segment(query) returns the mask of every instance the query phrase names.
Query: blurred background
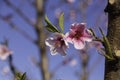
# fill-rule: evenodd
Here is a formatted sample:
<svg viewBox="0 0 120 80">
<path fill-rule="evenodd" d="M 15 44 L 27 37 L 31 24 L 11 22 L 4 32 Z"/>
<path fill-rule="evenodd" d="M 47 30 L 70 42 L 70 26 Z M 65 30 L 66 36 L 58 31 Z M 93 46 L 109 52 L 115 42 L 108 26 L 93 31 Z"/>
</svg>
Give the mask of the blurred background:
<svg viewBox="0 0 120 80">
<path fill-rule="evenodd" d="M 45 29 L 45 27 L 44 16 L 47 15 L 50 20 L 54 25 L 58 27 L 58 20 L 61 13 L 64 13 L 64 17 L 65 19 L 64 23 L 65 29 L 65 33 L 68 32 L 71 26 L 70 25 L 75 22 L 83 22 L 87 23 L 87 28 L 92 28 L 98 37 L 101 37 L 98 27 L 101 27 L 106 34 L 107 30 L 107 14 L 104 13 L 104 9 L 107 3 L 107 0 L 0 0 L 0 44 L 5 43 L 6 39 L 8 43 L 8 47 L 12 52 L 13 50 L 13 54 L 9 56 L 6 60 L 1 60 L 0 58 L 0 80 L 14 80 L 15 74 L 17 72 L 23 73 L 26 72 L 27 78 L 27 80 L 104 80 L 104 57 L 99 54 L 96 48 L 95 44 L 91 43 L 82 50 L 76 50 L 71 44 L 70 47 L 67 51 L 67 56 L 63 57 L 60 54 L 53 56 L 50 53 L 49 47 L 45 46 L 44 42 L 46 38 L 52 35 L 52 34 Z"/>
</svg>

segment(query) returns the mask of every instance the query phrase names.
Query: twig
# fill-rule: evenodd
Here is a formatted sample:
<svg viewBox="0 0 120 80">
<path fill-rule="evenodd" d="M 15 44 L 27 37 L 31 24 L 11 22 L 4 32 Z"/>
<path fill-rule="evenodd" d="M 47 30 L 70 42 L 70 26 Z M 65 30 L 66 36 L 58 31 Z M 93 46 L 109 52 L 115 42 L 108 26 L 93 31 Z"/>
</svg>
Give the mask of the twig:
<svg viewBox="0 0 120 80">
<path fill-rule="evenodd" d="M 14 78 L 15 78 L 15 72 L 16 74 L 15 69 L 15 68 L 13 64 L 13 60 L 12 55 L 9 55 L 8 60 L 8 64 L 9 62 L 10 69 L 12 73 Z M 7 47 L 8 45 L 8 41 L 9 40 L 5 39 L 5 43 L 4 43 Z"/>
<path fill-rule="evenodd" d="M 15 78 L 16 71 L 15 73 L 15 66 L 14 68 L 12 61 L 13 63 L 13 59 L 11 54 L 9 57 L 9 63 L 10 69 L 12 72 Z"/>
</svg>

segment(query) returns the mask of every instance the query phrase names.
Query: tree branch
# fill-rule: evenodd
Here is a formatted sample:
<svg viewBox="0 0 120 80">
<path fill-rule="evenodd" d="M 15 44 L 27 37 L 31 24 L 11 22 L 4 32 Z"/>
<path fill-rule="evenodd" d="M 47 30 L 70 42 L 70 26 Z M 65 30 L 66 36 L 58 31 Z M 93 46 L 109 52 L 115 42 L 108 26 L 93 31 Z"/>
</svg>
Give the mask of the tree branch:
<svg viewBox="0 0 120 80">
<path fill-rule="evenodd" d="M 107 36 L 111 46 L 112 52 L 114 54 L 115 60 L 109 61 L 107 58 L 105 61 L 105 80 L 120 80 L 120 57 L 116 55 L 115 49 L 116 50 L 118 50 L 116 51 L 120 50 L 120 5 L 119 7 L 120 3 L 120 0 L 108 0 L 108 3 L 106 9 L 105 7 L 105 12 L 108 12 L 108 31 Z"/>
<path fill-rule="evenodd" d="M 35 27 L 38 39 L 38 45 L 40 52 L 40 60 L 41 58 L 40 62 L 40 66 L 39 66 L 41 70 L 42 77 L 43 79 L 41 80 L 50 80 L 50 74 L 48 68 L 48 61 L 46 51 L 45 41 L 46 35 L 44 29 L 43 23 L 44 11 L 44 6 L 45 0 L 36 0 L 36 5 L 37 11 L 36 9 L 37 13 L 37 22 Z"/>
</svg>

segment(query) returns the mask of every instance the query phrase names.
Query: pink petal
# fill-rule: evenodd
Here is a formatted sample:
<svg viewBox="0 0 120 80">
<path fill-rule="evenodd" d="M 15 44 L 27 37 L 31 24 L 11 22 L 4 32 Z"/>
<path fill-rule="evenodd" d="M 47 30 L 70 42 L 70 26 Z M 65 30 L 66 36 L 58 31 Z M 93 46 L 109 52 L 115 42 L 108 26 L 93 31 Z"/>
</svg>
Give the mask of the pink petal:
<svg viewBox="0 0 120 80">
<path fill-rule="evenodd" d="M 59 53 L 60 55 L 65 56 L 66 54 L 66 47 L 57 47 L 55 48 L 56 47 L 50 49 L 51 53 L 51 55 L 55 55 Z"/>
<path fill-rule="evenodd" d="M 3 45 L 0 45 L 0 59 L 2 60 L 6 60 L 8 56 L 12 54 L 13 52 L 8 49 L 7 46 Z"/>
<path fill-rule="evenodd" d="M 7 58 L 10 54 L 11 53 L 5 53 L 4 55 L 0 55 L 1 60 L 6 60 Z"/>
<path fill-rule="evenodd" d="M 84 36 L 87 37 L 91 37 L 91 39 L 93 35 L 91 31 L 87 29 L 85 29 L 84 32 Z"/>
<path fill-rule="evenodd" d="M 61 50 L 59 53 L 60 55 L 65 56 L 66 56 L 66 50 L 62 49 Z"/>
<path fill-rule="evenodd" d="M 63 34 L 57 33 L 55 33 L 53 37 L 48 38 L 45 40 L 45 44 L 50 47 L 51 55 L 55 55 L 59 53 L 60 54 L 63 56 L 67 55 L 66 54 L 66 49 L 68 48 L 68 44 Z"/>
<path fill-rule="evenodd" d="M 97 41 L 94 41 L 89 44 L 92 46 L 93 48 L 93 46 L 98 49 L 104 48 L 103 47 L 102 43 Z"/>
<path fill-rule="evenodd" d="M 65 35 L 65 41 L 72 43 L 74 43 L 72 41 L 72 37 L 71 39 L 70 35 L 68 31 Z"/>
<path fill-rule="evenodd" d="M 67 55 L 66 54 L 66 49 L 67 47 L 66 46 L 62 46 L 62 47 L 58 49 L 59 54 L 63 56 Z"/>
<path fill-rule="evenodd" d="M 88 37 L 82 37 L 81 39 L 84 41 L 91 42 L 92 40 L 92 38 Z"/>
<path fill-rule="evenodd" d="M 74 46 L 76 49 L 83 49 L 85 46 L 85 42 L 81 40 L 74 40 L 76 39 L 73 40 Z"/>
<path fill-rule="evenodd" d="M 91 42 L 93 38 L 92 32 L 90 30 L 86 29 L 84 32 L 84 34 L 82 38 L 82 40 L 86 41 Z"/>
</svg>

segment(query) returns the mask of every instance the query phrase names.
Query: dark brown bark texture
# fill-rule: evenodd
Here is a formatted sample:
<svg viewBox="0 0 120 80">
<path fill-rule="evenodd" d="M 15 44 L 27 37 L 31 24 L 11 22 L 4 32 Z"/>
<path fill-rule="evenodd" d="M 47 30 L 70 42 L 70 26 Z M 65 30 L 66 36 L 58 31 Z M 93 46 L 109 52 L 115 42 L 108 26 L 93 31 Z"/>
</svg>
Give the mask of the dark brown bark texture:
<svg viewBox="0 0 120 80">
<path fill-rule="evenodd" d="M 119 50 L 120 50 L 120 0 L 108 0 L 108 3 L 105 9 L 105 12 L 109 13 L 108 14 L 108 30 L 107 37 L 110 43 L 112 49 L 113 55 L 114 53 L 115 59 L 116 60 L 110 61 L 106 59 L 105 60 L 105 73 L 104 80 L 120 80 L 120 57 L 116 56 L 115 56 L 116 52 L 114 51 Z"/>
</svg>

